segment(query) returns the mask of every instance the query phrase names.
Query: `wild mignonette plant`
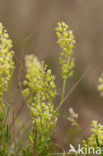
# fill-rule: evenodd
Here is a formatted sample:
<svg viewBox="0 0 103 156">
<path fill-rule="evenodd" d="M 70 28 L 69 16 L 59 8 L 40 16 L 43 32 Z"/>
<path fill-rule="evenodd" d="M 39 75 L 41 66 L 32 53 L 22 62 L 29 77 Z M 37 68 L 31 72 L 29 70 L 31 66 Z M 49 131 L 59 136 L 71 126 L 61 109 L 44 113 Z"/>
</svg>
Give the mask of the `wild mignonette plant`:
<svg viewBox="0 0 103 156">
<path fill-rule="evenodd" d="M 57 95 L 57 91 L 55 81 L 55 77 L 52 72 L 48 67 L 43 61 L 39 61 L 37 57 L 32 54 L 30 55 L 26 55 L 25 57 L 26 75 L 23 84 L 24 90 L 23 88 L 22 93 L 25 99 L 25 103 L 27 103 L 28 111 L 29 109 L 32 124 L 30 132 L 27 136 L 28 140 L 26 145 L 23 145 L 23 141 L 19 140 L 17 144 L 13 141 L 10 129 L 9 128 L 10 126 L 8 121 L 8 117 L 10 110 L 12 106 L 12 87 L 14 63 L 13 60 L 14 53 L 12 50 L 12 42 L 9 38 L 8 33 L 0 22 L 0 156 L 48 156 L 53 155 L 50 151 L 53 144 L 53 138 L 55 134 L 55 128 L 59 114 L 59 110 L 65 99 L 67 79 L 72 77 L 73 73 L 74 63 L 73 54 L 73 50 L 75 43 L 73 32 L 69 28 L 64 22 L 58 23 L 56 30 L 57 38 L 57 42 L 61 49 L 59 60 L 61 65 L 61 74 L 63 82 L 61 100 L 57 108 L 54 108 L 54 101 Z M 97 121 L 93 121 L 91 125 L 91 130 L 92 134 L 91 137 L 87 138 L 80 127 L 77 121 L 78 116 L 71 107 L 69 110 L 70 114 L 70 118 L 69 116 L 67 120 L 71 121 L 72 125 L 77 127 L 83 137 L 83 145 L 88 148 L 92 146 L 96 149 L 99 147 L 103 147 L 103 125 L 99 124 Z M 103 95 L 103 73 L 99 80 L 99 84 L 98 89 Z M 9 94 L 10 92 L 10 97 L 7 106 L 5 103 L 4 93 L 8 90 L 6 89 L 10 89 Z M 64 155 L 71 153 L 64 153 L 66 152 L 60 154 Z M 18 148 L 18 144 L 23 146 L 19 147 Z M 78 153 L 74 154 L 74 155 L 78 156 Z M 58 155 L 56 152 L 54 155 Z M 101 152 L 100 156 L 103 155 Z"/>
<path fill-rule="evenodd" d="M 96 146 L 102 147 L 103 145 L 103 125 L 99 124 L 97 121 L 93 121 L 91 125 L 91 130 L 92 134 L 90 138 L 89 137 L 89 141 L 92 145 L 93 146 L 98 147 Z"/>
<path fill-rule="evenodd" d="M 28 102 L 28 106 L 30 110 L 31 114 L 31 117 L 33 125 L 33 129 L 29 136 L 30 143 L 29 146 L 26 151 L 23 152 L 28 154 L 26 155 L 30 155 L 36 152 L 39 156 L 46 155 L 44 156 L 49 155 L 49 145 L 51 144 L 54 133 L 54 129 L 56 124 L 57 118 L 57 112 L 54 110 L 53 101 L 56 95 L 56 88 L 54 80 L 55 80 L 55 76 L 52 75 L 50 69 L 47 69 L 47 65 L 44 65 L 44 62 L 39 62 L 37 58 L 35 56 L 31 55 L 27 55 L 25 59 L 26 63 L 27 71 L 26 79 L 24 82 L 25 89 L 24 89 L 23 93 L 25 96 Z M 72 50 L 74 46 L 75 40 L 74 42 L 74 37 L 72 31 L 70 31 L 68 26 L 63 22 L 59 23 L 58 24 L 58 28 L 57 26 L 56 30 L 58 41 L 57 41 L 62 49 L 62 51 L 60 55 L 60 63 L 62 66 L 63 89 L 63 92 L 61 98 L 61 102 L 62 104 L 64 98 L 65 92 L 66 82 L 67 78 L 72 76 L 74 64 L 74 60 L 72 58 Z M 35 147 L 33 150 L 33 146 Z"/>
<path fill-rule="evenodd" d="M 1 156 L 3 155 L 7 155 L 8 147 L 8 142 L 10 138 L 9 130 L 8 128 L 8 124 L 6 124 L 6 120 L 8 116 L 9 110 L 11 106 L 12 90 L 12 78 L 14 66 L 13 57 L 14 52 L 10 49 L 12 49 L 12 41 L 10 40 L 6 30 L 4 28 L 2 24 L 0 22 L 0 154 Z M 5 104 L 3 100 L 3 95 L 5 91 L 6 93 L 8 86 L 8 82 L 10 82 L 10 102 L 9 102 L 7 110 L 6 111 L 6 107 Z"/>
<path fill-rule="evenodd" d="M 54 109 L 54 100 L 57 94 L 55 81 L 55 77 L 56 76 L 52 75 L 52 72 L 48 67 L 43 61 L 38 61 L 37 57 L 33 55 L 27 55 L 25 58 L 25 64 L 27 71 L 27 73 L 24 82 L 23 81 L 24 86 L 24 90 L 22 91 L 26 101 L 27 101 L 27 105 L 29 109 L 32 123 L 32 129 L 28 136 L 29 140 L 29 144 L 25 147 L 22 148 L 22 147 L 18 149 L 18 147 L 12 148 L 17 144 L 11 143 L 11 146 L 8 145 L 9 141 L 12 141 L 12 136 L 10 137 L 8 122 L 8 115 L 12 106 L 12 84 L 14 64 L 13 59 L 14 52 L 10 49 L 12 49 L 12 41 L 10 40 L 6 30 L 4 28 L 2 24 L 0 22 L 0 156 L 13 155 L 17 155 L 32 156 L 36 155 L 41 156 L 49 156 L 50 154 L 50 150 L 49 150 L 52 144 L 52 140 L 55 133 L 55 128 L 58 116 L 58 109 Z M 67 25 L 63 22 L 59 23 L 58 24 L 58 28 L 57 26 L 56 30 L 58 41 L 56 42 L 58 42 L 62 50 L 61 54 L 60 55 L 60 63 L 62 67 L 63 88 L 63 92 L 61 98 L 61 103 L 62 103 L 65 95 L 65 91 L 66 83 L 67 78 L 72 76 L 74 64 L 74 60 L 72 58 L 72 50 L 74 46 L 75 40 L 74 42 L 74 37 L 72 32 Z M 10 99 L 7 108 L 6 107 L 3 96 L 6 91 L 7 91 L 8 87 L 9 84 L 10 88 Z"/>
<path fill-rule="evenodd" d="M 59 23 L 58 22 L 58 27 L 56 28 L 56 32 L 58 40 L 57 42 L 62 50 L 60 54 L 60 56 L 59 60 L 62 68 L 62 72 L 63 86 L 61 101 L 62 103 L 64 98 L 66 85 L 67 78 L 72 77 L 73 73 L 74 61 L 73 57 L 72 59 L 73 50 L 75 43 L 73 32 L 70 30 L 69 29 L 68 25 L 67 25 L 63 22 Z"/>
<path fill-rule="evenodd" d="M 102 156 L 103 154 L 103 125 L 100 124 L 96 121 L 92 121 L 91 128 L 90 132 L 91 130 L 91 136 L 88 138 L 82 141 L 84 148 L 83 146 L 84 150 L 85 153 L 85 147 L 86 149 L 86 154 L 88 155 L 89 152 L 89 156 L 91 154 L 95 155 L 94 154 L 100 155 L 98 156 Z"/>
<path fill-rule="evenodd" d="M 51 119 L 51 118 L 55 112 L 53 104 L 53 101 L 56 95 L 56 90 L 55 81 L 54 83 L 55 78 L 52 74 L 50 69 L 47 69 L 47 66 L 43 64 L 45 63 L 43 62 L 39 62 L 37 58 L 35 56 L 31 55 L 27 55 L 25 61 L 26 59 L 26 64 L 27 70 L 26 81 L 25 79 L 24 84 L 26 87 L 23 92 L 23 93 L 27 99 L 29 108 L 31 113 L 31 117 L 33 126 L 33 129 L 29 136 L 30 143 L 29 148 L 30 151 L 30 147 L 32 152 L 29 153 L 32 154 L 36 152 L 38 153 L 38 156 L 44 155 L 48 155 L 49 145 L 53 136 L 54 129 L 56 124 L 56 115 L 55 118 L 52 122 Z M 48 124 L 46 127 L 46 123 L 48 122 Z"/>
<path fill-rule="evenodd" d="M 97 122 L 99 121 L 92 121 L 91 126 L 91 133 L 92 133 L 90 137 L 86 140 L 83 140 L 83 144 L 88 146 L 87 147 L 87 148 L 92 147 L 93 147 L 96 152 L 96 149 L 99 154 L 97 155 L 102 156 L 103 154 L 103 125 L 99 123 Z M 103 95 L 103 74 L 101 74 L 101 77 L 99 79 L 98 92 L 99 90 L 102 97 Z M 92 150 L 90 154 L 93 154 L 93 152 Z"/>
<path fill-rule="evenodd" d="M 85 136 L 77 121 L 77 119 L 78 115 L 76 114 L 72 108 L 69 109 L 70 114 L 70 118 L 69 116 L 68 119 L 72 124 L 72 125 L 77 127 L 79 130 L 84 139 L 82 142 L 83 148 L 82 146 L 81 154 L 87 155 L 90 154 L 88 155 L 93 155 L 95 154 L 101 156 L 103 156 L 103 125 L 99 123 L 97 122 L 99 121 L 94 120 L 96 121 L 92 121 L 91 126 L 91 130 L 90 128 L 91 134 L 91 136 L 89 138 Z M 98 92 L 99 90 L 102 97 L 103 95 L 103 74 L 101 74 L 101 77 L 99 79 Z M 76 155 L 78 156 L 80 153 L 78 155 L 78 150 Z"/>
</svg>

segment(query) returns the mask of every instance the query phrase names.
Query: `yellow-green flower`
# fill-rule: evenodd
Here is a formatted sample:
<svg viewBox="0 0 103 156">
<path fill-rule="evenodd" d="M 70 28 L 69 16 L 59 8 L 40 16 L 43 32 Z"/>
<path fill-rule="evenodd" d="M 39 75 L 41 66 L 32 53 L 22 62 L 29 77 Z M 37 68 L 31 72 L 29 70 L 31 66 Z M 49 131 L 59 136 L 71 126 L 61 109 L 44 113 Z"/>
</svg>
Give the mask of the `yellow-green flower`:
<svg viewBox="0 0 103 156">
<path fill-rule="evenodd" d="M 103 125 L 100 124 L 96 121 L 92 121 L 91 128 L 92 135 L 91 136 L 89 139 L 89 143 L 93 146 L 97 146 L 102 147 L 103 145 Z"/>
<path fill-rule="evenodd" d="M 26 79 L 24 82 L 25 89 L 24 89 L 23 93 L 27 99 L 29 104 L 29 107 L 31 111 L 31 116 L 34 123 L 35 120 L 39 128 L 42 119 L 42 123 L 44 126 L 46 122 L 50 120 L 51 117 L 54 112 L 53 105 L 53 99 L 55 98 L 56 94 L 56 93 L 55 78 L 51 73 L 51 70 L 49 69 L 47 69 L 47 65 L 44 65 L 44 62 L 39 62 L 37 58 L 33 55 L 27 55 L 25 59 L 26 63 L 27 71 Z"/>
<path fill-rule="evenodd" d="M 103 74 L 102 72 L 100 79 L 99 77 L 99 82 L 98 89 L 100 92 L 102 97 L 103 95 Z"/>
<path fill-rule="evenodd" d="M 14 68 L 13 56 L 14 52 L 11 50 L 12 46 L 12 41 L 10 40 L 6 30 L 4 28 L 2 24 L 0 22 L 0 101 L 2 101 L 2 97 L 3 93 L 7 90 L 8 84 L 8 80 L 9 82 L 12 71 Z"/>
<path fill-rule="evenodd" d="M 68 25 L 67 25 L 63 22 L 59 23 L 58 22 L 58 27 L 56 28 L 56 32 L 58 40 L 57 42 L 61 48 L 62 49 L 59 60 L 61 65 L 62 65 L 62 75 L 63 79 L 65 79 L 72 76 L 73 73 L 74 61 L 72 57 L 73 50 L 75 42 L 73 32 L 70 30 L 69 29 Z"/>
</svg>

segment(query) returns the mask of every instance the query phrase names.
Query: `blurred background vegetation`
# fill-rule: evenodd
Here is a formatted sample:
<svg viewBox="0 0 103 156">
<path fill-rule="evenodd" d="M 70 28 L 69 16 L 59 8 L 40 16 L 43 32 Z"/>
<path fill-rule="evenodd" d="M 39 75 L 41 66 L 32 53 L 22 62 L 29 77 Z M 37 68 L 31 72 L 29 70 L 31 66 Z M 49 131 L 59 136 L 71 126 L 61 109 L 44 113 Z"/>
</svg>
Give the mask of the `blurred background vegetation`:
<svg viewBox="0 0 103 156">
<path fill-rule="evenodd" d="M 37 56 L 40 60 L 44 60 L 48 67 L 52 69 L 53 73 L 56 75 L 56 79 L 58 94 L 57 98 L 55 101 L 55 107 L 59 104 L 60 98 L 62 83 L 60 67 L 58 59 L 60 53 L 60 49 L 55 41 L 57 40 L 55 32 L 55 28 L 58 22 L 63 21 L 67 23 L 74 32 L 75 37 L 76 41 L 76 46 L 74 50 L 75 66 L 75 70 L 73 78 L 68 81 L 67 92 L 75 83 L 81 76 L 89 66 L 89 70 L 85 77 L 79 84 L 68 98 L 64 104 L 61 109 L 59 118 L 56 129 L 56 135 L 53 141 L 62 145 L 67 149 L 70 143 L 80 142 L 81 137 L 78 131 L 73 127 L 71 125 L 67 119 L 69 115 L 68 110 L 69 107 L 74 107 L 75 112 L 79 114 L 79 118 L 78 121 L 82 129 L 83 129 L 87 136 L 89 135 L 89 131 L 90 125 L 92 120 L 97 120 L 103 123 L 103 100 L 100 96 L 97 90 L 98 79 L 102 71 L 103 65 L 103 2 L 102 0 L 96 1 L 98 0 L 0 0 L 0 20 L 8 31 L 9 35 L 13 42 L 15 54 L 15 68 L 13 84 L 14 84 L 14 101 L 13 103 L 17 122 L 15 130 L 17 135 L 19 135 L 22 139 L 24 124 L 25 122 L 25 131 L 30 129 L 31 125 L 29 119 L 29 114 L 26 107 L 26 104 L 22 97 L 20 92 L 22 88 L 20 81 L 22 82 L 24 78 L 25 74 L 20 66 L 24 66 L 24 55 L 32 53 Z M 5 96 L 6 103 L 8 103 L 8 92 Z M 12 124 L 12 111 L 10 117 L 10 121 Z M 19 131 L 17 127 L 21 128 Z"/>
</svg>

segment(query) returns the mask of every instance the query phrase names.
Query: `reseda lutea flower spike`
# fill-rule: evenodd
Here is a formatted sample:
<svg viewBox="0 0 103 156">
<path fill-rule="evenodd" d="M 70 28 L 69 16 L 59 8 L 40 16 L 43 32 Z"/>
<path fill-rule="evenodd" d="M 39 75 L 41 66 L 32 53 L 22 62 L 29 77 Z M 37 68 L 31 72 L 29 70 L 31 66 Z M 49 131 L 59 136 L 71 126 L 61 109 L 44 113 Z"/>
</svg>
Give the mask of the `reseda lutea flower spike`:
<svg viewBox="0 0 103 156">
<path fill-rule="evenodd" d="M 65 79 L 72 76 L 73 72 L 74 63 L 74 59 L 72 57 L 73 50 L 75 42 L 74 37 L 72 30 L 69 30 L 69 29 L 68 25 L 63 22 L 59 23 L 58 22 L 58 27 L 56 28 L 56 32 L 58 40 L 57 42 L 62 50 L 60 56 L 59 60 L 62 67 L 62 78 Z"/>
<path fill-rule="evenodd" d="M 24 89 L 23 93 L 27 99 L 28 101 L 28 106 L 30 109 L 32 121 L 34 128 L 37 127 L 36 134 L 37 132 L 36 136 L 39 137 L 39 134 L 42 133 L 41 137 L 39 138 L 37 143 L 37 148 L 38 148 L 43 147 L 40 145 L 40 147 L 38 145 L 39 143 L 44 145 L 42 146 L 44 147 L 45 143 L 45 138 L 47 142 L 50 141 L 50 134 L 53 129 L 54 129 L 56 122 L 56 116 L 54 120 L 51 120 L 51 118 L 55 112 L 53 104 L 53 101 L 56 95 L 56 93 L 55 78 L 51 73 L 51 69 L 47 69 L 47 65 L 44 65 L 44 62 L 39 62 L 37 58 L 33 55 L 27 55 L 25 59 L 26 63 L 27 71 L 26 79 L 24 82 L 25 89 Z M 37 151 L 41 152 L 41 149 L 37 149 Z M 45 129 L 45 125 L 48 123 L 47 127 Z M 35 133 L 34 131 L 33 133 Z"/>
<path fill-rule="evenodd" d="M 8 82 L 10 79 L 10 75 L 12 71 L 14 68 L 14 63 L 12 59 L 13 59 L 13 54 L 15 53 L 11 50 L 12 46 L 12 41 L 10 40 L 6 30 L 4 28 L 2 24 L 0 22 L 0 99 L 2 98 L 3 92 L 5 92 L 6 91 L 8 86 Z"/>
<path fill-rule="evenodd" d="M 69 29 L 68 25 L 63 22 L 59 23 L 58 24 L 58 25 L 56 29 L 57 38 L 58 38 L 57 42 L 62 50 L 60 54 L 59 60 L 61 65 L 62 71 L 63 86 L 62 91 L 61 99 L 61 103 L 63 103 L 64 97 L 65 96 L 66 84 L 67 78 L 72 77 L 73 74 L 74 60 L 72 57 L 74 45 L 75 43 L 73 32 L 70 30 Z"/>
<path fill-rule="evenodd" d="M 13 56 L 14 52 L 11 50 L 12 46 L 12 41 L 10 40 L 7 32 L 4 28 L 1 22 L 0 25 L 0 118 L 2 118 L 4 116 L 5 108 L 3 101 L 3 98 L 2 97 L 4 92 L 7 91 L 8 83 L 8 82 L 10 79 L 11 78 L 14 67 Z"/>
</svg>

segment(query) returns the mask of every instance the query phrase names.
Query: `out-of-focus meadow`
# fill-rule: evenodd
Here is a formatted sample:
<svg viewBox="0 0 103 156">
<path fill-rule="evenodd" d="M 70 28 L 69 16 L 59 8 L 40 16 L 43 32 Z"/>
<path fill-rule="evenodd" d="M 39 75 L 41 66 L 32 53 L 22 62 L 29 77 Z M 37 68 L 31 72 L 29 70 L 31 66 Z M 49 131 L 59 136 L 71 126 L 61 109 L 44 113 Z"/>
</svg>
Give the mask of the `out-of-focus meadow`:
<svg viewBox="0 0 103 156">
<path fill-rule="evenodd" d="M 60 111 L 59 119 L 57 125 L 56 129 L 56 133 L 54 141 L 64 146 L 64 147 L 68 147 L 69 143 L 76 141 L 80 143 L 81 136 L 74 126 L 73 128 L 67 119 L 69 115 L 68 110 L 69 107 L 74 107 L 75 112 L 79 114 L 79 118 L 78 121 L 88 137 L 91 121 L 93 120 L 97 120 L 103 123 L 103 98 L 99 94 L 97 90 L 98 80 L 103 68 L 103 0 L 96 1 L 98 0 L 0 0 L 0 20 L 7 29 L 11 39 L 12 39 L 15 53 L 15 65 L 14 78 L 13 82 L 14 88 L 13 92 L 15 113 L 17 117 L 17 127 L 19 126 L 21 130 L 20 131 L 16 130 L 16 133 L 22 136 L 22 129 L 23 121 L 25 124 L 25 128 L 28 132 L 28 128 L 30 128 L 29 114 L 26 107 L 26 104 L 20 92 L 21 92 L 22 85 L 19 83 L 23 81 L 25 74 L 21 68 L 25 69 L 24 64 L 24 58 L 26 54 L 30 54 L 32 53 L 37 56 L 40 60 L 44 60 L 48 67 L 52 69 L 53 72 L 56 76 L 56 80 L 58 95 L 55 101 L 55 107 L 59 104 L 61 92 L 62 83 L 60 66 L 59 63 L 58 58 L 61 50 L 60 49 L 56 42 L 57 38 L 56 37 L 55 28 L 58 22 L 63 21 L 67 23 L 73 31 L 75 36 L 76 41 L 76 45 L 74 51 L 75 65 L 74 76 L 68 81 L 67 90 L 68 92 L 72 87 L 79 79 L 89 66 L 89 70 L 84 79 L 80 81 L 79 85 L 75 88 L 62 107 Z M 8 95 L 5 95 L 5 100 L 8 104 Z M 12 121 L 12 116 L 13 115 L 9 116 L 11 123 Z"/>
</svg>

